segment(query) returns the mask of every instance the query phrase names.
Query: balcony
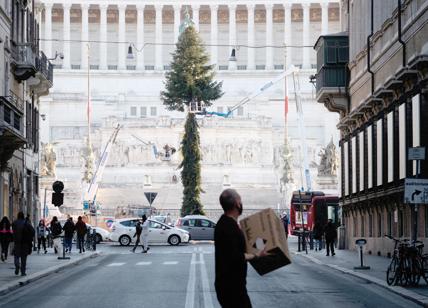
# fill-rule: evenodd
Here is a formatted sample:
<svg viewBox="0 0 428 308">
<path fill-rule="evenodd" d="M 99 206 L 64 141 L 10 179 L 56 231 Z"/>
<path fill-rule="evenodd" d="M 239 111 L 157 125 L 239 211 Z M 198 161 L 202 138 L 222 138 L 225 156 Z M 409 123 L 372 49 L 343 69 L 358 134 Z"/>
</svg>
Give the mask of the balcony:
<svg viewBox="0 0 428 308">
<path fill-rule="evenodd" d="M 36 75 L 27 80 L 27 83 L 34 92 L 39 96 L 43 96 L 48 94 L 50 89 L 53 85 L 53 68 L 54 68 L 53 64 L 49 61 L 44 53 L 42 51 L 36 59 Z"/>
<path fill-rule="evenodd" d="M 348 111 L 348 100 L 347 89 L 349 82 L 349 74 L 347 66 L 349 59 L 349 52 L 348 35 L 345 33 L 337 33 L 339 34 L 326 35 L 320 36 L 314 47 L 317 53 L 316 93 L 316 98 L 318 102 L 322 103 L 331 111 L 343 114 Z"/>
<path fill-rule="evenodd" d="M 31 77 L 34 77 L 37 70 L 36 63 L 36 56 L 30 43 L 26 43 L 24 44 L 12 44 L 12 54 L 13 62 L 12 60 L 13 73 L 15 77 L 19 82 L 27 80 Z"/>
<path fill-rule="evenodd" d="M 4 170 L 7 166 L 7 162 L 13 155 L 14 151 L 26 144 L 26 140 L 24 136 L 23 118 L 24 108 L 24 102 L 12 92 L 11 92 L 9 96 L 0 96 L 0 166 L 0 170 Z"/>
</svg>

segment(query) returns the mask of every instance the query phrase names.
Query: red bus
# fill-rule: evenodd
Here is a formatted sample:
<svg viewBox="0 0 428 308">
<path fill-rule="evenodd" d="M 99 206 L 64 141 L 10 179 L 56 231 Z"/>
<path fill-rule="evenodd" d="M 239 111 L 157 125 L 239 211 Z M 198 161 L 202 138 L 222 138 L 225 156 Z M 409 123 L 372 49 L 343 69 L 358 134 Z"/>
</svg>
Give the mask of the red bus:
<svg viewBox="0 0 428 308">
<path fill-rule="evenodd" d="M 297 191 L 293 193 L 290 206 L 290 220 L 291 234 L 295 235 L 300 231 L 306 230 L 310 232 L 317 221 L 324 227 L 327 223 L 328 219 L 332 219 L 334 224 L 340 225 L 339 216 L 339 196 L 327 195 L 320 191 L 304 192 Z"/>
</svg>

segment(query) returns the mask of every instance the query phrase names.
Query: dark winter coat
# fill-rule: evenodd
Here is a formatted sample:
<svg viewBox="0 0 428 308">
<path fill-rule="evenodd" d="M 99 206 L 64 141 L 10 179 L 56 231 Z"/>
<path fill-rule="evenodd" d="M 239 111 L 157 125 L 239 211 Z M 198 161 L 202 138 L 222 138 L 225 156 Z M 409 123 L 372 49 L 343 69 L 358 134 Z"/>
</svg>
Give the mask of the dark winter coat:
<svg viewBox="0 0 428 308">
<path fill-rule="evenodd" d="M 284 216 L 282 219 L 283 225 L 286 233 L 288 234 L 288 230 L 289 222 L 288 216 Z"/>
<path fill-rule="evenodd" d="M 55 238 L 59 237 L 62 232 L 62 229 L 61 224 L 57 221 L 53 222 L 51 222 L 50 231 L 51 229 L 52 237 Z"/>
<path fill-rule="evenodd" d="M 13 239 L 13 232 L 11 227 L 9 223 L 8 225 L 4 224 L 6 225 L 0 225 L 0 242 L 11 242 Z"/>
<path fill-rule="evenodd" d="M 337 237 L 337 232 L 336 227 L 332 224 L 334 223 L 328 222 L 324 229 L 325 238 L 327 242 L 329 242 L 334 241 Z"/>
<path fill-rule="evenodd" d="M 63 227 L 64 232 L 64 236 L 67 238 L 72 238 L 75 230 L 75 226 L 74 224 L 71 220 L 67 220 Z"/>
<path fill-rule="evenodd" d="M 87 231 L 87 227 L 84 221 L 82 220 L 81 220 L 77 222 L 75 226 L 76 232 L 79 237 L 84 237 Z"/>
<path fill-rule="evenodd" d="M 14 248 L 14 255 L 20 257 L 25 256 L 31 253 L 32 246 L 32 242 L 35 234 L 34 228 L 24 219 L 19 219 L 14 221 L 12 225 L 13 232 Z"/>
<path fill-rule="evenodd" d="M 141 223 L 138 222 L 136 225 L 136 231 L 133 237 L 140 237 L 140 236 L 142 232 L 142 228 Z"/>
<path fill-rule="evenodd" d="M 313 228 L 312 233 L 313 231 L 313 238 L 316 240 L 321 240 L 323 235 L 323 231 L 324 231 L 321 225 L 322 224 L 316 223 Z"/>
</svg>

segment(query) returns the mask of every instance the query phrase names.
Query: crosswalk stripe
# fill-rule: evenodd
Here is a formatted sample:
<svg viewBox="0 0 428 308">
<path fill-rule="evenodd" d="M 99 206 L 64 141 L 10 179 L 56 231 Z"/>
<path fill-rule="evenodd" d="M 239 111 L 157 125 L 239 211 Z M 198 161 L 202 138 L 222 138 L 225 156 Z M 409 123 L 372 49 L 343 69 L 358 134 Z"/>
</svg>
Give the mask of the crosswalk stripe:
<svg viewBox="0 0 428 308">
<path fill-rule="evenodd" d="M 143 261 L 145 262 L 139 262 L 135 264 L 138 266 L 150 265 L 153 263 L 150 261 Z"/>
<path fill-rule="evenodd" d="M 165 265 L 174 265 L 178 264 L 178 261 L 167 261 L 162 263 Z"/>
<path fill-rule="evenodd" d="M 126 263 L 112 263 L 107 265 L 109 267 L 115 267 L 124 265 Z"/>
</svg>

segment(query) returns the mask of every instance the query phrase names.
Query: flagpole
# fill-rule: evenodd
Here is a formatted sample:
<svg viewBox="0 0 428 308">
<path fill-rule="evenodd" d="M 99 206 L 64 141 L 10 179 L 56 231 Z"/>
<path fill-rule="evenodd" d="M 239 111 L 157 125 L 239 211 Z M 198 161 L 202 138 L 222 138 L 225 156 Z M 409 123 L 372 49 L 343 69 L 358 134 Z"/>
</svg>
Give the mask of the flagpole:
<svg viewBox="0 0 428 308">
<path fill-rule="evenodd" d="M 87 47 L 87 59 L 88 57 L 87 66 L 87 110 L 88 138 L 88 145 L 91 145 L 91 114 L 90 95 L 90 46 L 88 42 Z"/>
</svg>

